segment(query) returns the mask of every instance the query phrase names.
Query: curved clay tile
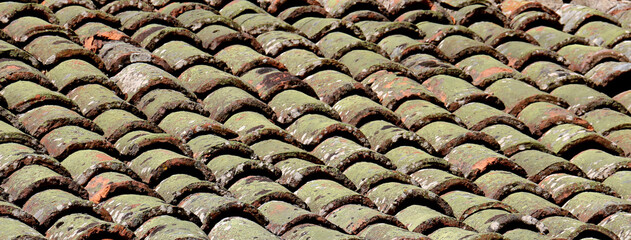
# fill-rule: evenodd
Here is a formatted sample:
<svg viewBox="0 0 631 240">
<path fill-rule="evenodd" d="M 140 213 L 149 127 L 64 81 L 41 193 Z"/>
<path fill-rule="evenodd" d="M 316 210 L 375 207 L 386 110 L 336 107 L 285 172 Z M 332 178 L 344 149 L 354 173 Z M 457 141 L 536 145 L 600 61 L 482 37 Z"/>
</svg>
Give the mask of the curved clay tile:
<svg viewBox="0 0 631 240">
<path fill-rule="evenodd" d="M 338 226 L 343 226 L 344 231 L 349 234 L 356 234 L 368 226 L 375 223 L 385 223 L 403 228 L 405 227 L 396 217 L 382 213 L 376 210 L 365 206 L 354 204 L 348 204 L 338 208 L 327 215 L 327 220 Z M 355 220 L 361 223 L 362 224 L 356 224 Z"/>
<path fill-rule="evenodd" d="M 93 122 L 85 118 L 76 112 L 63 107 L 52 105 L 44 105 L 24 113 L 19 116 L 20 121 L 28 132 L 32 135 L 38 138 L 57 128 L 71 125 L 81 127 L 102 135 L 103 130 Z"/>
<path fill-rule="evenodd" d="M 293 90 L 286 90 L 275 96 L 268 104 L 275 112 L 277 117 L 277 121 L 282 124 L 290 124 L 302 116 L 309 114 L 320 114 L 330 118 L 338 120 L 340 115 L 330 106 L 316 99 L 301 92 Z"/>
<path fill-rule="evenodd" d="M 570 33 L 574 33 L 582 26 L 590 22 L 595 21 L 605 21 L 619 26 L 620 25 L 616 19 L 612 16 L 595 9 L 588 7 L 580 5 L 574 4 L 565 4 L 559 8 L 557 12 L 561 17 L 559 21 L 564 25 L 563 31 Z"/>
<path fill-rule="evenodd" d="M 322 18 L 308 17 L 297 21 L 292 25 L 308 38 L 313 41 L 319 41 L 323 37 L 329 33 L 338 32 L 346 33 L 351 36 L 356 36 L 361 39 L 364 38 L 359 29 L 351 23 L 346 22 L 339 19 L 331 18 Z"/>
<path fill-rule="evenodd" d="M 181 111 L 187 111 L 197 113 L 203 115 L 208 115 L 203 108 L 201 104 L 188 97 L 180 92 L 168 89 L 155 89 L 143 96 L 136 105 L 138 109 L 142 111 L 147 117 L 148 121 L 157 124 L 167 115 L 172 112 Z"/>
<path fill-rule="evenodd" d="M 499 109 L 504 109 L 504 104 L 494 95 L 492 93 L 484 92 L 462 79 L 445 75 L 437 75 L 426 79 L 422 84 L 429 90 L 443 103 L 447 110 L 454 111 L 466 104 L 472 102 L 480 102 Z"/>
<path fill-rule="evenodd" d="M 412 232 L 389 224 L 381 223 L 377 223 L 366 227 L 360 232 L 357 236 L 366 238 L 372 236 L 384 234 L 384 233 L 395 238 L 408 238 L 416 240 L 429 240 L 430 238 L 420 233 L 416 232 Z M 402 220 L 398 216 L 397 219 Z M 421 226 L 424 224 L 420 224 Z"/>
<path fill-rule="evenodd" d="M 568 69 L 584 74 L 591 70 L 597 65 L 601 63 L 610 61 L 623 62 L 628 62 L 628 58 L 621 53 L 608 49 L 602 47 L 573 44 L 564 47 L 558 50 L 558 54 L 569 62 Z"/>
<path fill-rule="evenodd" d="M 197 113 L 185 111 L 178 111 L 169 114 L 161 120 L 158 126 L 166 132 L 172 135 L 180 138 L 186 141 L 188 141 L 198 136 L 208 134 L 212 134 L 229 139 L 235 138 L 237 134 L 225 127 L 220 123 Z"/>
<path fill-rule="evenodd" d="M 464 124 L 469 129 L 475 131 L 479 131 L 493 125 L 502 124 L 508 125 L 519 130 L 525 131 L 526 125 L 513 116 L 482 103 L 473 102 L 466 104 L 453 112 Z"/>
<path fill-rule="evenodd" d="M 174 75 L 196 65 L 209 65 L 225 71 L 229 70 L 226 64 L 222 61 L 215 58 L 211 55 L 183 41 L 169 41 L 154 50 L 153 54 L 163 59 L 168 63 L 170 67 L 175 73 Z"/>
<path fill-rule="evenodd" d="M 355 95 L 344 98 L 331 107 L 340 114 L 341 121 L 359 127 L 367 123 L 372 120 L 384 120 L 399 126 L 401 126 L 401 120 L 393 111 L 367 98 L 360 96 Z"/>
<path fill-rule="evenodd" d="M 136 180 L 125 174 L 118 172 L 104 172 L 93 177 L 85 184 L 85 188 L 89 194 L 89 201 L 96 203 L 100 203 L 108 200 L 114 197 L 127 194 L 136 194 L 160 198 L 160 195 L 157 193 L 146 184 Z"/>
<path fill-rule="evenodd" d="M 110 109 L 100 114 L 93 120 L 96 125 L 103 129 L 104 133 L 103 135 L 108 141 L 115 142 L 127 133 L 137 130 L 142 130 L 157 133 L 162 133 L 163 131 L 150 122 L 146 121 L 131 113 L 120 109 Z"/>
<path fill-rule="evenodd" d="M 395 110 L 403 103 L 407 101 L 417 99 L 431 102 L 434 104 L 440 104 L 440 101 L 434 96 L 435 95 L 415 80 L 386 71 L 380 71 L 364 79 L 363 83 L 371 88 L 377 95 L 382 105 L 386 106 L 387 108 Z M 396 84 L 392 84 L 392 82 L 396 82 Z"/>
<path fill-rule="evenodd" d="M 538 183 L 543 179 L 552 174 L 559 173 L 565 173 L 580 177 L 584 177 L 585 173 L 576 165 L 560 157 L 547 153 L 535 150 L 527 150 L 511 156 L 510 160 L 521 166 L 526 171 L 528 180 Z"/>
<path fill-rule="evenodd" d="M 14 172 L 4 180 L 2 186 L 7 196 L 7 200 L 16 204 L 22 204 L 32 196 L 45 189 L 60 189 L 71 193 L 85 199 L 88 195 L 84 188 L 71 180 L 73 179 L 61 175 L 48 168 L 37 165 L 27 165 Z"/>
<path fill-rule="evenodd" d="M 556 205 L 552 202 L 541 197 L 535 194 L 528 192 L 514 192 L 504 197 L 502 201 L 516 209 L 521 213 L 529 215 L 537 219 L 542 219 L 553 216 L 558 216 L 573 217 L 573 215 L 568 211 Z"/>
<path fill-rule="evenodd" d="M 152 23 L 138 29 L 131 37 L 134 42 L 138 43 L 141 47 L 145 48 L 150 51 L 154 50 L 166 42 L 170 41 L 172 39 L 179 39 L 180 41 L 184 41 L 194 46 L 201 46 L 202 42 L 200 38 L 188 29 L 179 27 L 172 27 L 159 24 Z"/>
<path fill-rule="evenodd" d="M 339 207 L 349 204 L 358 204 L 373 208 L 376 207 L 370 199 L 349 189 L 338 183 L 330 180 L 323 180 L 320 179 L 316 180 L 312 180 L 305 184 L 294 192 L 297 196 L 303 199 L 311 198 L 308 204 L 311 211 L 323 216 L 325 216 Z"/>
<path fill-rule="evenodd" d="M 288 23 L 293 24 L 303 19 L 311 17 L 316 17 L 327 18 L 328 14 L 325 9 L 320 6 L 314 5 L 308 5 L 304 6 L 298 6 L 290 7 L 284 10 L 278 14 L 277 18 Z"/>
<path fill-rule="evenodd" d="M 294 204 L 300 208 L 307 209 L 307 204 L 300 198 L 298 193 L 295 194 L 290 191 L 278 183 L 266 177 L 260 176 L 248 176 L 238 180 L 233 184 L 228 189 L 239 201 L 254 205 L 252 206 L 258 207 L 270 201 L 279 200 Z"/>
<path fill-rule="evenodd" d="M 318 48 L 313 42 L 301 35 L 294 33 L 279 31 L 270 31 L 257 36 L 256 40 L 262 45 L 266 54 L 276 58 L 279 55 L 292 49 L 302 49 L 306 50 L 311 53 L 321 55 L 321 54 Z"/>
<path fill-rule="evenodd" d="M 109 213 L 105 210 L 96 206 L 93 202 L 87 200 L 58 189 L 46 189 L 48 190 L 41 191 L 32 196 L 23 205 L 22 209 L 36 218 L 41 226 L 46 229 L 52 227 L 57 221 L 63 217 L 79 211 L 86 214 L 90 215 L 105 221 L 111 222 L 112 219 Z"/>
<path fill-rule="evenodd" d="M 204 28 L 209 25 L 222 25 L 234 29 L 239 29 L 238 25 L 230 19 L 224 16 L 218 14 L 210 10 L 204 9 L 192 9 L 177 16 L 177 20 L 182 23 L 183 26 L 192 30 L 196 32 Z"/>
<path fill-rule="evenodd" d="M 310 148 L 318 145 L 328 138 L 335 136 L 340 136 L 344 137 L 348 140 L 354 141 L 358 144 L 368 147 L 370 146 L 369 140 L 366 137 L 361 131 L 354 126 L 349 124 L 340 122 L 332 118 L 317 114 L 307 114 L 293 122 L 286 130 L 296 137 L 302 144 Z"/>
<path fill-rule="evenodd" d="M 561 98 L 569 104 L 569 110 L 580 116 L 595 109 L 602 108 L 609 108 L 623 113 L 628 114 L 627 110 L 623 105 L 601 92 L 599 92 L 585 85 L 579 84 L 567 84 L 552 91 L 551 95 Z"/>
<path fill-rule="evenodd" d="M 515 163 L 511 161 L 505 156 L 480 145 L 467 143 L 454 148 L 444 158 L 449 162 L 461 172 L 462 172 L 464 177 L 471 180 L 474 180 L 488 174 L 487 172 L 495 170 L 503 170 L 514 173 L 519 176 L 526 176 L 526 173 L 524 169 Z"/>
<path fill-rule="evenodd" d="M 546 102 L 537 102 L 531 104 L 524 108 L 524 110 L 519 113 L 518 118 L 526 124 L 530 130 L 531 134 L 537 137 L 541 135 L 551 128 L 558 125 L 567 123 L 581 126 L 587 129 L 594 129 L 588 122 L 562 107 Z"/>
<path fill-rule="evenodd" d="M 339 72 L 350 76 L 350 70 L 344 65 L 336 60 L 332 59 L 318 57 L 315 53 L 301 49 L 293 49 L 289 50 L 277 57 L 278 60 L 285 65 L 290 73 L 300 78 L 303 78 L 312 75 L 321 71 L 325 71 L 330 70 Z"/>
<path fill-rule="evenodd" d="M 251 111 L 259 113 L 271 119 L 274 115 L 273 109 L 260 100 L 256 98 L 249 93 L 238 88 L 230 86 L 228 86 L 216 90 L 209 94 L 203 101 L 204 109 L 210 113 L 209 117 L 219 122 L 224 122 L 234 114 L 243 111 Z"/>
<path fill-rule="evenodd" d="M 153 133 L 142 130 L 134 130 L 124 135 L 115 142 L 114 147 L 120 152 L 121 156 L 132 158 L 135 157 L 148 150 L 161 148 L 171 150 L 187 156 L 191 156 L 193 155 L 190 148 L 180 139 L 166 133 Z"/>
<path fill-rule="evenodd" d="M 332 70 L 322 70 L 302 80 L 307 83 L 316 93 L 320 100 L 330 105 L 334 105 L 339 100 L 348 96 L 355 95 L 363 96 L 371 99 L 374 101 L 378 101 L 376 94 L 370 89 L 359 82 L 355 81 L 353 78 L 343 73 Z"/>
<path fill-rule="evenodd" d="M 317 45 L 322 52 L 325 57 L 334 59 L 338 59 L 342 57 L 347 53 L 354 50 L 366 50 L 378 53 L 385 56 L 385 52 L 379 48 L 379 46 L 373 43 L 365 41 L 343 32 L 332 32 L 322 37 L 317 43 Z"/>
<path fill-rule="evenodd" d="M 540 46 L 549 49 L 553 51 L 557 51 L 562 48 L 568 45 L 575 44 L 579 44 L 588 45 L 588 42 L 585 38 L 567 33 L 550 27 L 544 26 L 540 26 L 529 29 L 526 33 L 536 39 Z"/>
<path fill-rule="evenodd" d="M 421 169 L 411 174 L 412 179 L 418 183 L 421 187 L 437 194 L 445 194 L 454 191 L 462 190 L 479 195 L 483 195 L 482 191 L 473 181 L 450 173 L 452 170 L 456 174 L 462 175 L 459 170 L 453 169 L 444 169 L 444 170 L 429 168 Z"/>
<path fill-rule="evenodd" d="M 226 127 L 236 132 L 239 136 L 238 140 L 248 145 L 271 138 L 281 140 L 300 147 L 300 143 L 289 133 L 276 125 L 264 116 L 258 113 L 247 111 L 234 114 L 223 123 Z"/>
<path fill-rule="evenodd" d="M 511 20 L 510 25 L 512 29 L 518 30 L 527 31 L 535 27 L 544 26 L 560 30 L 564 29 L 560 21 L 560 17 L 555 13 L 550 13 L 543 11 L 527 11 L 521 13 L 517 15 Z"/>
<path fill-rule="evenodd" d="M 62 37 L 70 40 L 74 43 L 78 43 L 78 39 L 74 32 L 68 30 L 68 29 L 56 24 L 52 24 L 40 18 L 27 16 L 14 20 L 4 28 L 4 32 L 17 43 L 23 45 L 28 44 L 37 38 L 43 35 L 57 35 L 61 38 Z"/>
<path fill-rule="evenodd" d="M 496 140 L 492 137 L 484 133 L 476 131 L 471 131 L 458 125 L 452 123 L 440 121 L 436 121 L 431 123 L 416 131 L 417 134 L 424 138 L 429 142 L 439 155 L 444 156 L 448 154 L 454 148 L 465 143 L 472 143 L 483 144 L 493 149 L 499 149 L 500 147 Z"/>
<path fill-rule="evenodd" d="M 458 220 L 462 221 L 469 217 L 477 212 L 487 209 L 496 209 L 501 210 L 507 213 L 515 213 L 518 211 L 506 204 L 502 202 L 482 196 L 477 195 L 467 192 L 461 191 L 455 190 L 457 191 L 451 191 L 441 196 L 449 205 L 453 209 L 454 215 Z"/>
<path fill-rule="evenodd" d="M 316 147 L 312 152 L 312 154 L 319 158 L 328 166 L 337 167 L 340 171 L 344 171 L 349 167 L 358 162 L 372 162 L 389 169 L 393 169 L 394 168 L 390 160 L 383 155 L 362 146 L 345 138 L 340 137 L 332 137 L 325 140 Z"/>
<path fill-rule="evenodd" d="M 121 91 L 114 83 L 110 81 L 107 75 L 91 64 L 82 60 L 76 59 L 70 59 L 59 64 L 46 73 L 46 75 L 59 91 L 66 94 L 72 90 L 78 87 L 89 84 L 99 84 L 105 86 L 113 92 L 120 96 L 123 95 Z"/>
<path fill-rule="evenodd" d="M 522 74 L 528 77 L 536 83 L 536 87 L 543 91 L 551 91 L 558 87 L 568 84 L 584 83 L 586 80 L 584 76 L 568 69 L 562 66 L 552 62 L 543 61 L 539 61 L 533 63 L 526 67 L 522 70 Z"/>
<path fill-rule="evenodd" d="M 505 156 L 510 156 L 519 152 L 527 150 L 535 150 L 547 153 L 551 153 L 545 146 L 538 141 L 523 132 L 518 130 L 513 127 L 507 125 L 501 124 L 500 124 L 487 127 L 481 130 L 481 132 L 488 134 L 496 139 L 500 145 L 500 149 Z"/>
<path fill-rule="evenodd" d="M 34 67 L 22 61 L 10 59 L 5 59 L 5 61 L 0 61 L 0 86 L 6 86 L 13 82 L 22 81 L 31 81 L 36 83 L 41 86 L 54 90 L 56 90 L 55 85 L 41 72 Z M 13 46 L 13 50 L 19 50 L 15 51 L 10 50 L 5 52 L 0 53 L 0 57 L 6 54 L 14 57 L 12 58 L 19 58 L 20 55 L 25 56 L 29 59 L 29 58 L 37 62 L 37 60 L 28 53 L 17 48 Z M 0 47 L 9 46 L 4 44 L 0 40 Z"/>
<path fill-rule="evenodd" d="M 156 187 L 156 191 L 167 203 L 176 204 L 188 196 L 198 192 L 204 192 L 215 193 L 219 195 L 229 195 L 229 193 L 221 188 L 216 183 L 205 180 L 201 180 L 188 174 L 173 174 L 159 183 Z"/>
<path fill-rule="evenodd" d="M 82 59 L 90 62 L 100 69 L 104 69 L 104 63 L 96 54 L 69 40 L 58 36 L 50 35 L 44 35 L 33 40 L 23 48 L 30 53 L 46 66 L 54 66 L 67 59 L 74 58 Z"/>
<path fill-rule="evenodd" d="M 308 152 L 302 149 L 287 143 L 274 139 L 268 139 L 257 143 L 250 146 L 256 155 L 264 162 L 274 164 L 287 159 L 293 158 L 297 158 L 309 161 L 317 164 L 321 164 L 322 162 L 314 156 Z"/>
<path fill-rule="evenodd" d="M 112 27 L 116 28 L 120 26 L 120 20 L 112 15 L 99 10 L 94 10 L 81 6 L 75 5 L 71 5 L 73 6 L 68 6 L 56 11 L 56 15 L 59 19 L 59 24 L 65 28 L 70 29 L 75 29 L 80 26 L 89 22 L 101 22 Z"/>
<path fill-rule="evenodd" d="M 266 216 L 269 222 L 266 228 L 276 235 L 281 235 L 289 231 L 294 227 L 305 223 L 316 224 L 326 228 L 335 229 L 339 228 L 328 220 L 331 220 L 331 216 L 327 219 L 319 215 L 286 202 L 278 201 L 271 201 L 262 205 L 259 208 L 260 213 Z M 336 210 L 340 212 L 344 210 Z M 341 226 L 344 224 L 337 224 Z"/>
<path fill-rule="evenodd" d="M 191 222 L 195 224 L 200 224 L 200 221 L 198 217 L 180 207 L 168 204 L 157 198 L 149 196 L 134 194 L 124 194 L 109 199 L 103 202 L 99 205 L 113 216 L 116 222 L 130 229 L 134 230 L 140 227 L 145 222 L 153 217 L 164 215 L 169 215 L 182 220 Z M 118 218 L 114 216 L 122 216 L 121 213 L 128 217 L 124 218 Z"/>
<path fill-rule="evenodd" d="M 239 217 L 245 219 L 249 219 L 255 227 L 259 225 L 266 226 L 269 220 L 257 210 L 257 208 L 239 201 L 233 197 L 223 196 L 207 192 L 198 192 L 190 195 L 181 201 L 178 206 L 196 214 L 201 219 L 202 223 L 200 227 L 203 231 L 208 231 L 219 222 L 222 222 L 233 217 Z"/>
<path fill-rule="evenodd" d="M 173 237 L 180 238 L 184 237 L 192 239 L 199 240 L 208 238 L 205 232 L 200 229 L 196 224 L 190 221 L 181 220 L 175 217 L 167 215 L 162 215 L 151 218 L 145 222 L 134 232 L 135 236 L 146 238 L 154 237 L 159 238 L 164 238 Z"/>
<path fill-rule="evenodd" d="M 77 126 L 62 126 L 64 127 L 56 128 L 48 133 L 41 138 L 41 142 L 46 148 L 49 154 L 53 157 L 63 159 L 75 151 L 86 149 L 94 149 L 103 151 L 109 154 L 117 155 L 115 148 L 101 135 Z"/>
<path fill-rule="evenodd" d="M 114 15 L 127 11 L 141 11 L 150 12 L 154 10 L 154 8 L 148 1 L 142 0 L 121 0 L 113 1 L 108 3 L 107 1 L 103 0 L 97 0 L 96 3 L 102 6 L 100 10 L 108 13 Z"/>
<path fill-rule="evenodd" d="M 211 170 L 216 177 L 218 185 L 224 188 L 230 188 L 234 183 L 242 178 L 253 175 L 264 176 L 273 179 L 278 179 L 281 175 L 280 171 L 268 162 L 252 159 L 248 159 L 233 155 L 221 155 L 211 160 L 207 163 L 207 167 Z"/>
<path fill-rule="evenodd" d="M 145 63 L 134 63 L 124 68 L 115 75 L 110 78 L 121 90 L 129 103 L 136 105 L 141 101 L 142 97 L 157 88 L 172 89 L 180 92 L 190 98 L 195 99 L 194 95 L 180 85 L 175 77 L 167 72 L 155 66 Z"/>
<path fill-rule="evenodd" d="M 189 140 L 187 144 L 189 145 L 193 153 L 193 156 L 196 160 L 201 161 L 206 163 L 212 159 L 218 156 L 229 152 L 231 155 L 238 156 L 246 158 L 256 158 L 256 156 L 252 150 L 246 145 L 242 143 L 237 141 L 227 140 L 223 138 L 210 134 L 202 135 Z"/>
<path fill-rule="evenodd" d="M 572 157 L 587 148 L 592 148 L 604 150 L 616 154 L 622 154 L 624 153 L 622 149 L 610 140 L 605 138 L 601 135 L 590 130 L 574 124 L 562 124 L 554 127 L 545 132 L 539 140 L 549 149 L 553 151 L 556 154 L 566 157 Z"/>
<path fill-rule="evenodd" d="M 123 162 L 101 151 L 95 150 L 81 150 L 70 155 L 60 164 L 67 169 L 75 182 L 83 186 L 84 186 L 94 177 L 105 172 L 117 172 L 129 176 L 130 178 L 140 180 L 140 178 Z"/>
<path fill-rule="evenodd" d="M 549 230 L 549 235 L 554 237 L 570 239 L 579 237 L 581 235 L 591 236 L 595 236 L 607 239 L 619 239 L 614 233 L 607 229 L 603 227 L 596 225 L 583 222 L 571 217 L 553 216 L 540 220 Z M 569 229 L 572 231 L 567 231 Z"/>
<path fill-rule="evenodd" d="M 368 162 L 357 162 L 344 170 L 344 175 L 348 177 L 353 182 L 356 187 L 355 191 L 359 192 L 361 194 L 365 194 L 377 186 L 389 182 L 393 182 L 407 184 L 411 184 L 410 177 L 394 170 L 387 169 L 374 163 Z"/>
<path fill-rule="evenodd" d="M 282 171 L 282 176 L 277 181 L 287 187 L 294 190 L 299 188 L 313 179 L 327 179 L 338 183 L 350 189 L 356 189 L 356 186 L 341 172 L 336 168 L 327 166 L 296 158 L 291 158 L 279 162 L 274 165 Z"/>
<path fill-rule="evenodd" d="M 52 24 L 58 24 L 58 19 L 49 8 L 43 5 L 34 3 L 10 2 L 4 2 L 0 4 L 0 21 L 3 25 L 13 21 L 15 17 L 16 18 L 23 17 L 24 15 L 29 16 L 35 16 L 47 21 Z"/>
</svg>

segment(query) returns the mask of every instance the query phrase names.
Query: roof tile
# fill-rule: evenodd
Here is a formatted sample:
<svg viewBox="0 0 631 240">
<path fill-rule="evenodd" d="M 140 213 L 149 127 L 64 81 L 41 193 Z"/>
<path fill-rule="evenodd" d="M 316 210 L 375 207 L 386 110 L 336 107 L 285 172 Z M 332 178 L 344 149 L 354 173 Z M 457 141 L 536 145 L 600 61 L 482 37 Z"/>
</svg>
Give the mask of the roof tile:
<svg viewBox="0 0 631 240">
<path fill-rule="evenodd" d="M 100 114 L 93 120 L 96 125 L 104 131 L 103 135 L 108 141 L 115 142 L 126 134 L 136 130 L 142 130 L 157 133 L 162 133 L 163 131 L 149 122 L 140 118 L 133 114 L 124 110 L 116 109 L 111 109 Z"/>
<path fill-rule="evenodd" d="M 295 194 L 305 201 L 311 211 L 323 216 L 327 215 L 339 207 L 349 204 L 357 204 L 369 207 L 376 207 L 370 199 L 347 188 L 334 181 L 318 179 L 319 180 L 312 180 L 305 184 L 295 191 Z"/>
<path fill-rule="evenodd" d="M 294 204 L 302 208 L 307 209 L 307 204 L 300 198 L 298 193 L 294 194 L 281 185 L 266 177 L 260 176 L 249 176 L 240 179 L 228 188 L 229 191 L 234 194 L 237 199 L 245 203 L 251 204 L 256 207 L 259 207 L 269 201 L 278 200 Z"/>
<path fill-rule="evenodd" d="M 120 195 L 127 194 L 137 194 L 160 198 L 160 196 L 152 189 L 147 185 L 130 177 L 130 176 L 123 173 L 111 171 L 113 172 L 107 172 L 101 173 L 93 177 L 84 185 L 89 194 L 89 200 L 95 203 L 99 203 Z"/>
<path fill-rule="evenodd" d="M 434 209 L 421 205 L 412 205 L 400 210 L 396 215 L 396 217 L 412 231 L 420 233 L 428 234 L 438 229 L 448 227 L 460 227 L 470 229 L 468 226 L 464 225 L 453 217 L 451 216 L 445 215 Z"/>
<path fill-rule="evenodd" d="M 385 223 L 397 226 L 403 228 L 403 224 L 393 216 L 384 214 L 376 210 L 361 205 L 353 204 L 348 204 L 338 208 L 327 215 L 327 220 L 331 221 L 334 224 L 341 227 L 346 233 L 355 235 L 371 224 L 378 223 Z"/>
<path fill-rule="evenodd" d="M 590 223 L 600 222 L 603 218 L 616 212 L 623 211 L 628 212 L 631 207 L 631 202 L 622 199 L 596 192 L 583 192 L 573 197 L 564 204 L 563 207 L 573 213 L 580 220 L 584 222 L 592 222 Z"/>
<path fill-rule="evenodd" d="M 227 217 L 217 222 L 217 223 L 210 231 L 208 235 L 211 238 L 245 239 L 253 238 L 257 238 L 263 240 L 276 240 L 281 239 L 268 231 L 264 228 L 253 222 L 247 219 L 240 217 Z"/>
<path fill-rule="evenodd" d="M 556 216 L 546 218 L 541 221 L 549 230 L 549 236 L 561 238 L 571 238 L 579 236 L 581 234 L 597 234 L 605 237 L 611 239 L 618 239 L 613 232 L 610 231 L 603 227 L 592 224 L 582 222 L 573 218 L 568 217 Z"/>
<path fill-rule="evenodd" d="M 450 171 L 431 168 L 424 169 L 421 169 L 411 174 L 412 179 L 416 181 L 422 188 L 429 190 L 437 194 L 442 194 L 456 190 L 465 190 L 475 194 L 482 195 L 483 193 L 479 187 L 470 180 L 453 174 L 461 175 L 457 169 L 449 169 Z M 453 170 L 454 174 L 451 173 Z"/>
<path fill-rule="evenodd" d="M 598 182 L 575 176 L 562 173 L 549 175 L 538 184 L 543 188 L 546 189 L 557 204 L 564 203 L 578 194 L 582 192 L 600 192 L 609 195 L 616 195 L 614 191 L 608 187 Z"/>
<path fill-rule="evenodd" d="M 585 176 L 584 172 L 576 165 L 560 157 L 547 153 L 535 150 L 528 150 L 517 153 L 509 159 L 522 167 L 526 171 L 528 179 L 534 182 L 539 182 L 546 177 L 555 173 L 566 173 L 581 177 Z"/>
<path fill-rule="evenodd" d="M 321 159 L 327 166 L 331 166 L 337 168 L 341 171 L 345 171 L 350 166 L 357 162 L 367 161 L 376 163 L 387 168 L 392 168 L 392 164 L 390 160 L 383 155 L 362 146 L 352 141 L 342 137 L 331 137 L 321 142 L 312 152 L 312 154 Z"/>
<path fill-rule="evenodd" d="M 238 216 L 244 219 L 248 219 L 249 224 L 260 225 L 267 225 L 268 221 L 257 209 L 251 205 L 240 202 L 233 197 L 221 196 L 207 192 L 198 192 L 190 195 L 183 199 L 178 206 L 196 214 L 202 221 L 200 228 L 205 231 L 209 231 L 214 227 L 218 226 L 220 221 L 224 222 L 232 216 Z"/>
<path fill-rule="evenodd" d="M 500 169 L 512 172 L 522 176 L 526 175 L 525 170 L 521 167 L 508 159 L 508 158 L 485 147 L 477 144 L 466 143 L 452 149 L 445 157 L 446 160 L 463 173 L 464 177 L 471 180 L 474 180 L 485 175 L 489 171 Z"/>
<path fill-rule="evenodd" d="M 526 150 L 532 150 L 532 149 L 548 153 L 550 153 L 550 151 L 546 149 L 544 145 L 539 142 L 531 137 L 519 131 L 513 127 L 507 125 L 501 124 L 485 127 L 481 131 L 495 138 L 500 145 L 500 149 L 504 155 L 510 156 L 518 152 Z"/>
<path fill-rule="evenodd" d="M 194 158 L 203 162 L 206 162 L 213 158 L 226 152 L 228 152 L 234 155 L 240 156 L 248 158 L 254 158 L 255 155 L 251 149 L 246 145 L 240 142 L 236 141 L 230 141 L 220 137 L 210 134 L 202 135 L 190 140 L 188 144 L 192 150 Z"/>
<path fill-rule="evenodd" d="M 189 195 L 199 192 L 209 192 L 221 195 L 226 195 L 230 194 L 226 190 L 222 189 L 215 183 L 194 177 L 187 173 L 188 174 L 174 174 L 164 179 L 155 187 L 156 191 L 167 203 L 176 204 Z"/>
<path fill-rule="evenodd" d="M 631 166 L 631 159 L 623 157 L 612 155 L 601 150 L 589 149 L 578 154 L 569 161 L 582 169 L 590 179 L 601 181 L 606 179 L 617 171 L 629 169 Z"/>
<path fill-rule="evenodd" d="M 521 213 L 527 214 L 537 219 L 543 219 L 550 216 L 560 216 L 573 217 L 573 215 L 568 211 L 556 205 L 550 201 L 543 198 L 535 194 L 528 192 L 514 192 L 504 197 L 503 202 L 518 210 Z"/>
<path fill-rule="evenodd" d="M 522 73 L 534 81 L 539 89 L 545 91 L 549 91 L 553 90 L 558 87 L 562 86 L 566 84 L 583 83 L 586 81 L 585 77 L 580 74 L 576 73 L 565 68 L 555 63 L 551 62 L 543 61 L 538 61 L 540 62 L 535 62 L 526 67 L 522 71 Z"/>
<path fill-rule="evenodd" d="M 55 222 L 71 212 L 82 211 L 83 213 L 92 215 L 106 221 L 111 221 L 109 214 L 102 209 L 96 207 L 94 203 L 71 194 L 62 190 L 56 189 L 48 189 L 37 193 L 30 197 L 24 204 L 22 208 L 25 211 L 35 217 L 43 228 L 47 228 L 52 227 Z"/>
<path fill-rule="evenodd" d="M 444 75 L 436 75 L 426 80 L 423 84 L 427 89 L 434 93 L 434 94 L 445 106 L 447 110 L 454 111 L 466 104 L 472 102 L 481 102 L 501 109 L 505 106 L 497 97 L 490 93 L 484 92 L 464 80 L 450 76 Z"/>
<path fill-rule="evenodd" d="M 128 176 L 134 179 L 140 179 L 127 165 L 105 153 L 97 150 L 80 150 L 68 156 L 61 164 L 69 173 L 75 182 L 81 185 L 87 184 L 90 179 L 103 172 L 118 172 Z M 55 171 L 59 173 L 59 170 Z"/>
<path fill-rule="evenodd" d="M 161 239 L 165 237 L 186 238 L 194 240 L 200 240 L 207 239 L 207 235 L 192 222 L 180 220 L 174 217 L 166 215 L 154 217 L 145 222 L 134 232 L 137 237 L 148 239 Z"/>
<path fill-rule="evenodd" d="M 458 125 L 451 123 L 441 121 L 437 121 L 429 124 L 418 130 L 416 133 L 427 140 L 439 155 L 447 155 L 454 148 L 464 143 L 479 143 L 484 144 L 493 149 L 500 149 L 499 145 L 493 137 L 481 132 L 468 130 Z"/>
<path fill-rule="evenodd" d="M 78 126 L 99 134 L 103 132 L 99 126 L 75 112 L 63 107 L 52 105 L 45 105 L 34 109 L 33 109 L 20 115 L 19 118 L 22 123 L 30 134 L 38 138 L 57 128 L 70 125 Z"/>
<path fill-rule="evenodd" d="M 42 240 L 47 239 L 43 235 L 36 230 L 32 228 L 28 225 L 24 223 L 14 219 L 8 218 L 0 218 L 0 224 L 6 227 L 6 230 L 0 233 L 3 238 L 11 239 L 14 238 L 30 238 L 36 240 Z"/>
<path fill-rule="evenodd" d="M 196 216 L 182 208 L 170 205 L 157 198 L 143 195 L 131 194 L 124 194 L 109 199 L 99 204 L 104 209 L 108 211 L 112 215 L 112 219 L 117 223 L 134 230 L 142 226 L 145 222 L 153 217 L 164 215 L 169 215 L 185 221 L 190 221 L 196 224 L 198 224 L 200 220 Z"/>
<path fill-rule="evenodd" d="M 361 237 L 371 240 L 401 239 L 420 240 L 425 240 L 429 239 L 428 237 L 419 233 L 408 231 L 402 228 L 391 225 L 384 223 L 377 223 L 368 226 L 358 234 Z"/>
<path fill-rule="evenodd" d="M 313 74 L 323 69 L 327 69 L 334 70 L 350 75 L 349 69 L 344 65 L 336 60 L 318 57 L 314 52 L 307 51 L 302 49 L 293 49 L 285 52 L 276 58 L 277 60 L 284 64 L 287 68 L 290 73 L 298 77 L 305 77 Z"/>
<path fill-rule="evenodd" d="M 334 181 L 350 189 L 356 189 L 356 186 L 343 174 L 336 168 L 314 163 L 296 158 L 290 158 L 275 164 L 275 166 L 282 171 L 282 176 L 276 181 L 291 189 L 297 189 L 308 182 L 313 178 L 326 179 Z"/>
<path fill-rule="evenodd" d="M 282 201 L 271 201 L 261 205 L 258 209 L 263 215 L 267 216 L 270 221 L 266 227 L 268 229 L 276 235 L 281 235 L 292 229 L 295 226 L 305 223 L 319 224 L 320 225 L 327 228 L 336 229 L 335 225 L 331 224 L 328 220 L 316 214 Z"/>
</svg>

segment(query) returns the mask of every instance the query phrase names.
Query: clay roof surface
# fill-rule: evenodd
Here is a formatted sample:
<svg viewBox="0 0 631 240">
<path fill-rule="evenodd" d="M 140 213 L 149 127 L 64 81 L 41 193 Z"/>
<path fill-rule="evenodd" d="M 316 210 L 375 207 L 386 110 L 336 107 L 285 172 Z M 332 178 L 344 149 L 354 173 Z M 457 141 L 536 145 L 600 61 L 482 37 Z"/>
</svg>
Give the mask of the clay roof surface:
<svg viewBox="0 0 631 240">
<path fill-rule="evenodd" d="M 0 239 L 365 239 L 372 240 L 435 239 L 524 239 L 631 239 L 631 3 L 626 1 L 494 0 L 198 0 L 184 1 L 158 0 L 29 0 L 0 3 Z"/>
</svg>

